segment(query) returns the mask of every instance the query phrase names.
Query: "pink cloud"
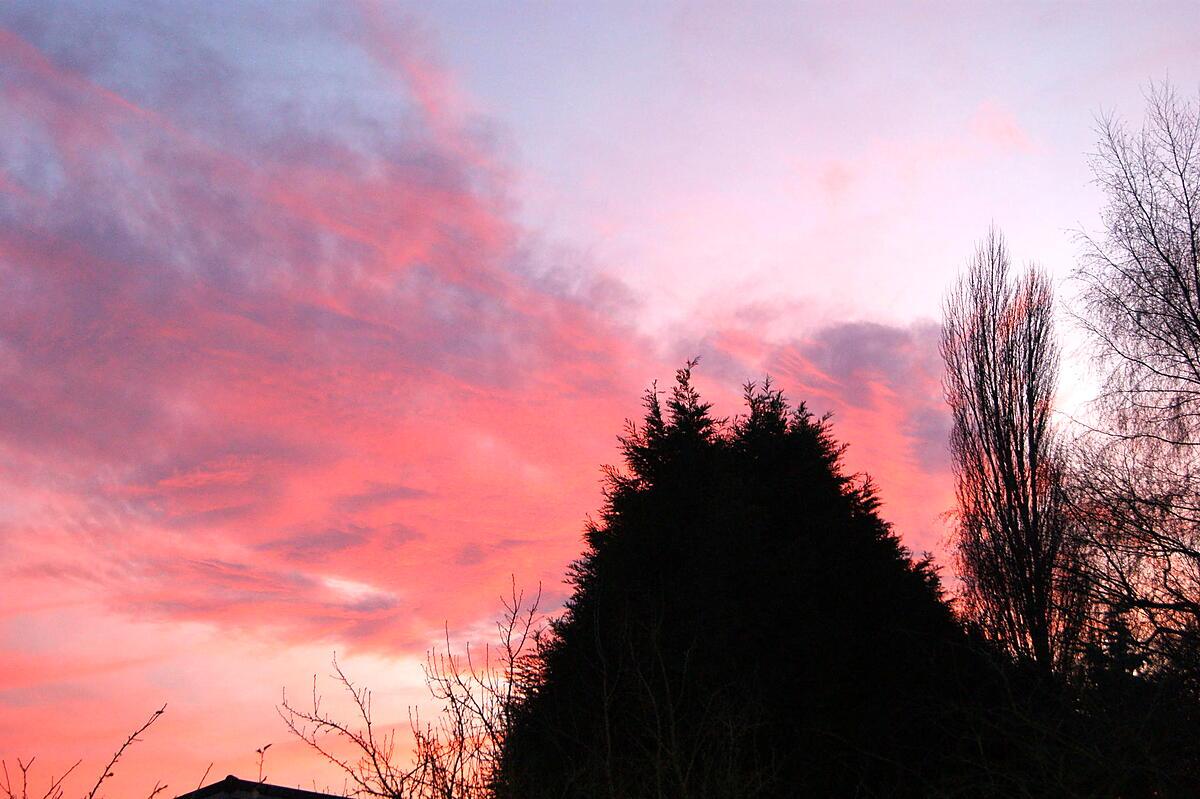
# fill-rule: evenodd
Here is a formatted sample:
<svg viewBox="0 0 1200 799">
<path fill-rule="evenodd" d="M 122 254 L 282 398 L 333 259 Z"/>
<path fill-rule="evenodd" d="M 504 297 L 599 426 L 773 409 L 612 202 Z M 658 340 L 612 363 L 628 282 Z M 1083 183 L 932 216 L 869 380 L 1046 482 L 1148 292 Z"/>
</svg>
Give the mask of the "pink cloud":
<svg viewBox="0 0 1200 799">
<path fill-rule="evenodd" d="M 833 162 L 824 167 L 819 176 L 819 182 L 824 195 L 832 202 L 839 201 L 854 182 L 854 173 L 846 164 L 839 162 Z"/>
<path fill-rule="evenodd" d="M 445 620 L 461 628 L 489 614 L 511 572 L 530 582 L 556 580 L 574 553 L 581 516 L 599 499 L 594 472 L 621 420 L 617 396 L 635 394 L 643 380 L 634 343 L 578 297 L 541 287 L 513 267 L 524 257 L 494 174 L 463 157 L 464 134 L 432 97 L 437 84 L 423 72 L 412 124 L 366 157 L 343 145 L 293 130 L 291 149 L 279 157 L 248 157 L 237 130 L 184 136 L 160 115 L 56 64 L 29 43 L 5 32 L 3 115 L 20 119 L 41 162 L 37 171 L 12 140 L 0 148 L 5 185 L 27 187 L 0 204 L 0 276 L 7 294 L 0 320 L 4 354 L 0 478 L 10 502 L 0 526 L 11 547 L 0 564 L 13 592 L 74 594 L 73 612 L 101 629 L 122 616 L 143 625 L 198 623 L 275 640 L 288 649 L 315 641 L 400 656 L 425 650 Z M 163 659 L 149 639 L 135 660 L 79 659 L 71 669 L 46 668 L 42 661 L 78 657 L 69 638 L 41 656 L 30 655 L 27 622 L 44 614 L 6 593 L 3 690 L 6 706 L 36 708 L 19 729 L 0 729 L 0 751 L 43 740 L 50 762 L 94 753 L 120 735 L 125 714 L 98 711 L 106 702 L 127 708 L 173 690 L 115 692 L 98 675 L 144 675 Z M 94 715 L 83 737 L 55 737 L 55 726 L 82 713 Z M 200 771 L 194 755 L 171 769 Z"/>
<path fill-rule="evenodd" d="M 245 680 L 275 680 L 252 696 L 266 716 L 289 667 L 308 673 L 331 648 L 401 660 L 421 653 L 443 628 L 476 629 L 513 574 L 524 584 L 545 583 L 551 603 L 562 598 L 564 567 L 578 554 L 583 516 L 600 505 L 599 464 L 617 460 L 613 439 L 651 378 L 669 375 L 689 343 L 659 346 L 631 331 L 620 315 L 627 294 L 604 280 L 563 283 L 511 215 L 507 169 L 468 123 L 450 77 L 424 57 L 424 44 L 369 7 L 365 16 L 334 30 L 374 93 L 340 102 L 340 127 L 292 97 L 258 96 L 250 65 L 193 46 L 186 29 L 174 40 L 186 67 L 227 82 L 209 86 L 141 86 L 141 63 L 83 67 L 45 42 L 2 30 L 0 116 L 18 121 L 22 136 L 0 141 L 0 170 L 6 189 L 0 204 L 0 432 L 1 550 L 0 703 L 20 710 L 20 725 L 0 728 L 0 752 L 42 741 L 62 761 L 77 747 L 90 757 L 120 736 L 131 718 L 183 692 L 185 703 L 221 702 L 224 679 L 193 676 L 189 658 L 233 671 L 258 647 L 272 650 Z M 843 325 L 774 344 L 751 326 L 726 330 L 698 347 L 723 412 L 736 412 L 736 386 L 767 371 L 795 398 L 838 410 L 837 435 L 851 442 L 850 464 L 876 472 L 900 526 L 927 544 L 926 515 L 943 500 L 929 481 L 945 472 L 934 448 L 940 424 L 928 329 Z M 198 776 L 207 754 L 162 747 L 181 759 L 164 768 Z M 231 119 L 223 115 L 236 86 L 262 105 Z M 28 597 L 52 595 L 65 604 L 30 604 Z M 239 705 L 244 730 L 260 730 Z"/>
<path fill-rule="evenodd" d="M 993 101 L 989 100 L 981 103 L 976 109 L 969 122 L 969 126 L 973 134 L 985 143 L 997 149 L 1007 151 L 1027 152 L 1033 150 L 1033 142 L 1012 112 Z"/>
</svg>

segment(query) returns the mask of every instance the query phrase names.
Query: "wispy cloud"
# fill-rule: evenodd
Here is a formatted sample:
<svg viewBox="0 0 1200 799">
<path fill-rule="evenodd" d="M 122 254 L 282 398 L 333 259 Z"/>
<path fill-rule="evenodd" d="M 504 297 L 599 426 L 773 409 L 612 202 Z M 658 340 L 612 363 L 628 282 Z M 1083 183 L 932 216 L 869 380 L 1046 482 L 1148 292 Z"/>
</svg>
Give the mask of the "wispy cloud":
<svg viewBox="0 0 1200 799">
<path fill-rule="evenodd" d="M 742 307 L 745 327 L 727 326 L 702 341 L 651 341 L 628 326 L 635 299 L 619 281 L 570 269 L 515 220 L 513 171 L 417 23 L 368 4 L 110 4 L 48 13 L 33 3 L 0 8 L 0 367 L 0 659 L 6 706 L 27 708 L 17 728 L 35 728 L 35 706 L 73 718 L 87 693 L 90 712 L 176 678 L 156 671 L 194 627 L 230 635 L 229 653 L 251 638 L 283 648 L 335 646 L 404 657 L 423 652 L 443 626 L 473 625 L 492 612 L 511 575 L 560 599 L 563 569 L 578 553 L 581 522 L 600 503 L 598 464 L 615 460 L 615 436 L 650 379 L 669 376 L 679 353 L 704 355 L 703 374 L 732 386 L 768 372 L 795 398 L 838 411 L 837 433 L 852 443 L 853 466 L 877 471 L 898 521 L 918 526 L 941 499 L 924 479 L 944 472 L 931 328 L 844 324 L 786 336 L 763 334 L 757 308 Z M 126 675 L 107 699 L 88 687 L 87 675 L 110 667 Z M 86 655 L 104 645 L 138 650 L 138 662 Z M 82 628 L 124 631 L 119 643 L 69 633 Z M 132 644 L 131 619 L 158 631 Z M 46 669 L 55 657 L 80 658 L 81 668 Z M 848 178 L 831 173 L 828 191 L 844 191 Z M 0 750 L 20 735 L 0 729 Z"/>
<path fill-rule="evenodd" d="M 385 626 L 400 640 L 485 600 L 466 592 L 438 601 L 447 563 L 439 553 L 524 531 L 530 477 L 545 481 L 576 464 L 571 449 L 526 443 L 595 435 L 577 420 L 612 426 L 617 410 L 596 417 L 595 408 L 638 380 L 626 332 L 592 311 L 587 296 L 534 280 L 536 257 L 509 214 L 505 171 L 496 167 L 487 138 L 461 116 L 452 79 L 430 61 L 422 34 L 370 7 L 304 5 L 293 18 L 253 6 L 183 15 L 155 6 L 143 18 L 119 4 L 103 14 L 48 16 L 16 9 L 6 15 L 2 112 L 23 130 L 0 144 L 0 277 L 4 284 L 0 442 L 14 465 L 4 476 L 29 507 L 9 524 L 24 540 L 21 565 L 49 570 L 106 556 L 122 566 L 94 575 L 110 604 L 227 624 L 264 623 L 289 635 L 368 636 L 386 647 Z M 316 554 L 334 579 L 372 578 L 405 585 L 425 614 L 391 615 L 373 627 L 320 596 Z M 66 538 L 54 551 L 28 543 L 35 531 L 50 527 Z M 589 469 L 574 485 L 577 518 L 587 508 Z M 441 547 L 395 548 L 430 529 Z M 248 50 L 225 38 L 226 26 L 258 39 Z M 300 64 L 307 52 L 334 52 L 337 60 Z M 548 559 L 562 562 L 572 535 Z M 381 578 L 383 554 L 395 562 Z"/>
</svg>

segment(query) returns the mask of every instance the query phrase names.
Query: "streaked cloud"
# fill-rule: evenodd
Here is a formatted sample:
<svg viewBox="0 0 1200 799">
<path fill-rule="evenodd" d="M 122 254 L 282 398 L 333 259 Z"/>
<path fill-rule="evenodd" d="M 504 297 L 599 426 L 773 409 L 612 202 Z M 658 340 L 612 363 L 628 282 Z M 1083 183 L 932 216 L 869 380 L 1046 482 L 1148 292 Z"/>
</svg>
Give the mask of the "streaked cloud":
<svg viewBox="0 0 1200 799">
<path fill-rule="evenodd" d="M 840 236 L 908 201 L 902 189 L 936 165 L 950 173 L 1000 146 L 1018 150 L 1035 135 L 997 100 L 938 140 L 910 131 L 856 140 L 850 151 L 809 153 L 798 138 L 771 152 L 769 192 L 748 181 L 732 193 L 671 183 L 673 148 L 644 153 L 632 136 L 622 203 L 597 201 L 577 242 L 532 224 L 522 202 L 539 176 L 445 60 L 432 17 L 374 3 L 116 4 L 0 7 L 0 495 L 0 701 L 15 721 L 0 727 L 0 752 L 31 745 L 49 758 L 100 753 L 141 710 L 169 700 L 182 705 L 176 741 L 152 752 L 191 779 L 209 762 L 200 741 L 233 769 L 270 735 L 278 686 L 304 680 L 334 649 L 395 690 L 399 722 L 419 680 L 415 663 L 444 630 L 484 631 L 512 577 L 561 603 L 564 568 L 578 553 L 584 516 L 600 507 L 600 464 L 619 460 L 614 438 L 653 378 L 665 382 L 684 358 L 701 355 L 699 379 L 722 415 L 739 412 L 738 386 L 769 373 L 790 398 L 833 416 L 850 468 L 873 473 L 897 530 L 914 549 L 939 549 L 939 513 L 950 505 L 935 324 L 911 318 L 864 320 L 852 289 L 877 282 L 880 263 L 862 255 L 867 237 Z M 805 253 L 767 206 L 808 202 L 822 247 Z M 656 246 L 624 261 L 602 242 L 642 214 Z M 635 288 L 634 271 L 659 267 L 682 301 L 665 310 Z M 805 81 L 835 76 L 841 45 L 817 48 Z M 748 65 L 734 83 L 739 91 L 784 91 Z M 586 187 L 605 187 L 612 165 L 598 158 Z M 709 86 L 723 66 L 703 60 L 694 80 Z M 741 119 L 722 119 L 722 130 L 746 131 Z M 230 725 L 209 718 L 228 701 Z M 289 764 L 312 765 L 281 745 Z"/>
</svg>

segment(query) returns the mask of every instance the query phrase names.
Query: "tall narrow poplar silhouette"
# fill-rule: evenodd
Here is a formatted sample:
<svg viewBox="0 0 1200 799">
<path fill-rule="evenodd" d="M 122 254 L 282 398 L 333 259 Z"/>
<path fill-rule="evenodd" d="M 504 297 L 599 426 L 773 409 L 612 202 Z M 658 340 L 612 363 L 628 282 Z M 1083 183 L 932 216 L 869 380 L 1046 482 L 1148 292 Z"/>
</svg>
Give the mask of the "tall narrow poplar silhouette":
<svg viewBox="0 0 1200 799">
<path fill-rule="evenodd" d="M 1064 452 L 1052 419 L 1059 353 L 1054 335 L 1052 290 L 1044 273 L 1033 267 L 1014 278 L 1003 237 L 994 229 L 979 247 L 969 266 L 946 300 L 941 348 L 946 367 L 943 387 L 953 418 L 950 446 L 955 471 L 957 504 L 955 544 L 966 612 L 990 639 L 1048 672 L 1068 665 L 1076 655 L 1076 642 L 1085 606 L 1068 509 Z"/>
</svg>

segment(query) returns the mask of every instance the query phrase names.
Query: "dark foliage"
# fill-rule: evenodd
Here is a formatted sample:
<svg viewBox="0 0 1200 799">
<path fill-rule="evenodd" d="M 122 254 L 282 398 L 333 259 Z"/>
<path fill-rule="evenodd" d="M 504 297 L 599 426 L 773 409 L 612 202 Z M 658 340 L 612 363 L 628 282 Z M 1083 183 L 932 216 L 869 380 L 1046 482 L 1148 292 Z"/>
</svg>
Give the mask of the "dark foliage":
<svg viewBox="0 0 1200 799">
<path fill-rule="evenodd" d="M 607 469 L 607 500 L 599 521 L 587 527 L 587 552 L 573 567 L 574 596 L 541 653 L 540 678 L 528 690 L 503 748 L 497 793 L 513 797 L 616 797 L 985 795 L 978 780 L 986 767 L 1000 774 L 1012 759 L 1029 759 L 1001 733 L 1016 716 L 988 714 L 1014 689 L 1009 676 L 971 645 L 942 598 L 938 578 L 926 561 L 914 562 L 878 514 L 873 488 L 846 475 L 839 466 L 841 450 L 826 425 L 801 406 L 793 412 L 771 385 L 746 387 L 747 414 L 727 423 L 715 419 L 692 385 L 688 364 L 664 404 L 653 390 L 645 395 L 646 417 L 621 439 L 627 470 Z M 1002 775 L 992 777 L 997 795 L 1012 787 Z"/>
</svg>

